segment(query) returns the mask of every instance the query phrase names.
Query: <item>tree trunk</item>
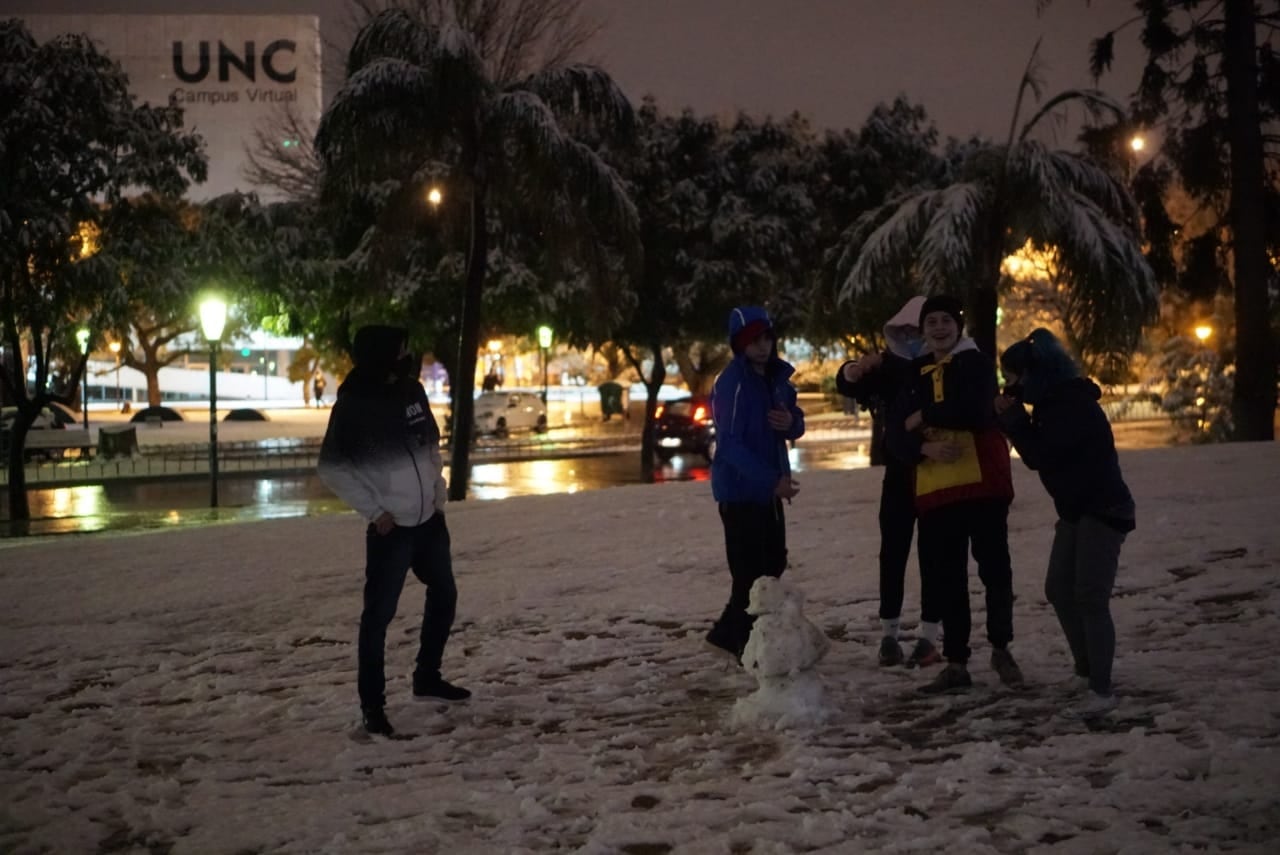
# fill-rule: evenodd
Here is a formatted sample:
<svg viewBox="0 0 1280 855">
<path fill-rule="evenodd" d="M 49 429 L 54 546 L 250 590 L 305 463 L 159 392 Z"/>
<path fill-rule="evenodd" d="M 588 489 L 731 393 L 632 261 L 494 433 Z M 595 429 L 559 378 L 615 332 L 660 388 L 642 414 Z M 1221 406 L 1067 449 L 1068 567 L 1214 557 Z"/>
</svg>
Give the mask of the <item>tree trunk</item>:
<svg viewBox="0 0 1280 855">
<path fill-rule="evenodd" d="M 148 402 L 149 406 L 160 406 L 162 401 L 160 383 L 158 375 L 159 371 L 159 367 L 154 360 L 148 360 L 143 367 L 143 372 L 146 379 Z"/>
<path fill-rule="evenodd" d="M 1240 441 L 1273 441 L 1276 403 L 1277 359 L 1270 323 L 1265 229 L 1263 151 L 1258 103 L 1255 19 L 1253 0 L 1225 0 L 1224 64 L 1228 107 L 1227 134 L 1230 148 L 1231 200 L 1229 215 L 1233 236 L 1236 340 L 1236 369 L 1232 399 L 1233 439 Z"/>
<path fill-rule="evenodd" d="M 647 393 L 645 407 L 645 416 L 642 431 L 641 473 L 643 483 L 653 483 L 656 469 L 655 465 L 656 453 L 656 437 L 654 431 L 655 414 L 658 403 L 658 395 L 666 379 L 665 364 L 662 355 L 663 345 L 655 343 L 652 347 L 654 358 L 654 366 L 650 377 L 644 380 Z"/>
<path fill-rule="evenodd" d="M 989 228 L 985 244 L 981 251 L 973 283 L 967 296 L 966 304 L 967 318 L 966 325 L 968 333 L 979 349 L 994 360 L 998 358 L 997 331 L 998 289 L 1002 259 L 1004 225 L 996 219 Z"/>
<path fill-rule="evenodd" d="M 448 497 L 450 501 L 465 501 L 469 483 L 469 463 L 473 432 L 475 375 L 479 346 L 481 318 L 481 303 L 487 259 L 487 227 L 483 185 L 479 181 L 473 189 L 470 229 L 471 233 L 467 259 L 456 375 L 451 375 L 451 392 L 453 400 L 453 416 Z"/>
<path fill-rule="evenodd" d="M 19 402 L 19 410 L 9 434 L 8 463 L 8 486 L 9 518 L 13 521 L 26 521 L 30 519 L 30 509 L 26 490 L 24 453 L 26 438 L 39 410 L 38 401 L 31 405 L 25 406 Z"/>
</svg>

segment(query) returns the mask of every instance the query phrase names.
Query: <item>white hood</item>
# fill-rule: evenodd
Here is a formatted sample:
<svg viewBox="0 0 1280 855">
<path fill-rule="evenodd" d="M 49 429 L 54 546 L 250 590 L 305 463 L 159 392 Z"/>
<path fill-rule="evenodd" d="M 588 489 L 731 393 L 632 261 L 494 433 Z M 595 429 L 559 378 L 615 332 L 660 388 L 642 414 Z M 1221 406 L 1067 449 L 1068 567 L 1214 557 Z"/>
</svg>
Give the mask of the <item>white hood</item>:
<svg viewBox="0 0 1280 855">
<path fill-rule="evenodd" d="M 919 326 L 920 313 L 926 301 L 925 296 L 914 296 L 884 325 L 884 334 L 888 349 L 894 354 L 909 361 L 915 357 L 910 346 L 910 340 L 919 337 Z"/>
</svg>

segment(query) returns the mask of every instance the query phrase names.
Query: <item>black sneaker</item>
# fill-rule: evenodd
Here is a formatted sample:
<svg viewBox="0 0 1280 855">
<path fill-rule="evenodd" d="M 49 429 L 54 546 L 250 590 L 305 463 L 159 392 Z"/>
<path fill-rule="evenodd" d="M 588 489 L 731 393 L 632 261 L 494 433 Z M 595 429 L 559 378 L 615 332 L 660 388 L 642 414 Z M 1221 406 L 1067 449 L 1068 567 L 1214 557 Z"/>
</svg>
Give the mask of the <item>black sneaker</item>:
<svg viewBox="0 0 1280 855">
<path fill-rule="evenodd" d="M 394 729 L 386 716 L 383 707 L 363 707 L 362 712 L 363 726 L 366 732 L 372 735 L 378 735 L 390 737 L 394 734 Z"/>
<path fill-rule="evenodd" d="M 1005 685 L 1014 686 L 1020 686 L 1025 682 L 1019 667 L 1014 660 L 1011 654 L 1007 649 L 997 648 L 992 651 L 991 660 L 991 668 L 996 671 L 999 678 Z"/>
<path fill-rule="evenodd" d="M 942 656 L 936 645 L 926 639 L 917 639 L 914 649 L 906 661 L 906 668 L 926 667 L 943 662 Z"/>
<path fill-rule="evenodd" d="M 878 662 L 881 667 L 890 667 L 902 664 L 904 660 L 904 655 L 899 641 L 893 637 L 886 636 L 881 641 L 878 654 Z"/>
<path fill-rule="evenodd" d="M 464 701 L 471 697 L 471 692 L 466 689 L 452 684 L 441 678 L 430 681 L 414 681 L 413 694 L 415 700 L 432 701 L 441 700 L 451 702 Z"/>
<path fill-rule="evenodd" d="M 705 641 L 717 654 L 731 659 L 736 663 L 740 664 L 742 651 L 734 645 L 730 643 L 725 635 L 718 632 L 715 627 L 705 636 Z"/>
<path fill-rule="evenodd" d="M 933 681 L 920 687 L 918 691 L 925 694 L 939 694 L 956 690 L 966 689 L 972 687 L 972 680 L 965 665 L 957 663 L 950 663 L 941 670 Z"/>
</svg>

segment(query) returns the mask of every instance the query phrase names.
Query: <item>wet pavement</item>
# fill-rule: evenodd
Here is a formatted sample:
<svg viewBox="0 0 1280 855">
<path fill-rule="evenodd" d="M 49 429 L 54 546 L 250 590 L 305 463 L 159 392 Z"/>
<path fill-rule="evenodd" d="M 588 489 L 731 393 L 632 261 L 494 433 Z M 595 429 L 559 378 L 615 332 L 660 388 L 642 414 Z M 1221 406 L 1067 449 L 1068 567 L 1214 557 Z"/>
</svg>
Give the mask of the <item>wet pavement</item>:
<svg viewBox="0 0 1280 855">
<path fill-rule="evenodd" d="M 126 532 L 184 526 L 336 513 L 348 510 L 314 475 L 312 461 L 291 471 L 223 472 L 219 480 L 219 508 L 211 508 L 208 476 L 190 472 L 185 477 L 104 479 L 97 482 L 35 485 L 28 491 L 32 520 L 27 523 L 10 523 L 7 497 L 0 488 L 0 541 L 7 537 L 114 531 Z M 520 459 L 503 462 L 474 461 L 470 497 L 481 502 L 512 497 L 573 492 L 642 483 L 638 450 L 630 450 L 561 459 Z M 795 472 L 854 469 L 869 466 L 866 433 L 813 421 L 811 433 L 791 454 Z M 1168 421 L 1115 424 L 1117 445 L 1122 448 L 1148 448 L 1170 444 Z M 709 480 L 710 472 L 702 458 L 678 458 L 658 469 L 659 481 Z M 184 434 L 168 428 L 164 439 L 191 441 L 197 436 L 190 428 Z M 315 430 L 301 424 L 293 439 L 306 445 Z M 157 443 L 159 438 L 152 435 L 145 444 Z M 193 454 L 198 466 L 202 455 Z"/>
</svg>

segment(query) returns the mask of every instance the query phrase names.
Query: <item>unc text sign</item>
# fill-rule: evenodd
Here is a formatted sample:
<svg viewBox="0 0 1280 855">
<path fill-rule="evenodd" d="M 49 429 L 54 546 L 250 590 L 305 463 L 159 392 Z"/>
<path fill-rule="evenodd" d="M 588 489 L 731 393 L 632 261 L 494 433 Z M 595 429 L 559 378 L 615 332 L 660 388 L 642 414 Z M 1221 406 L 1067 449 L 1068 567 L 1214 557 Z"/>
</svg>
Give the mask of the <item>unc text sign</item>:
<svg viewBox="0 0 1280 855">
<path fill-rule="evenodd" d="M 268 127 L 284 108 L 295 110 L 306 126 L 315 127 L 321 112 L 321 53 L 318 17 L 290 15 L 26 15 L 22 17 L 40 42 L 64 32 L 87 33 L 103 51 L 122 64 L 139 102 L 166 103 L 172 98 L 185 110 L 185 124 L 205 138 L 210 164 L 208 181 L 191 190 L 192 198 L 205 198 L 236 190 L 256 190 L 244 179 L 245 147 L 253 141 L 255 129 Z"/>
</svg>

